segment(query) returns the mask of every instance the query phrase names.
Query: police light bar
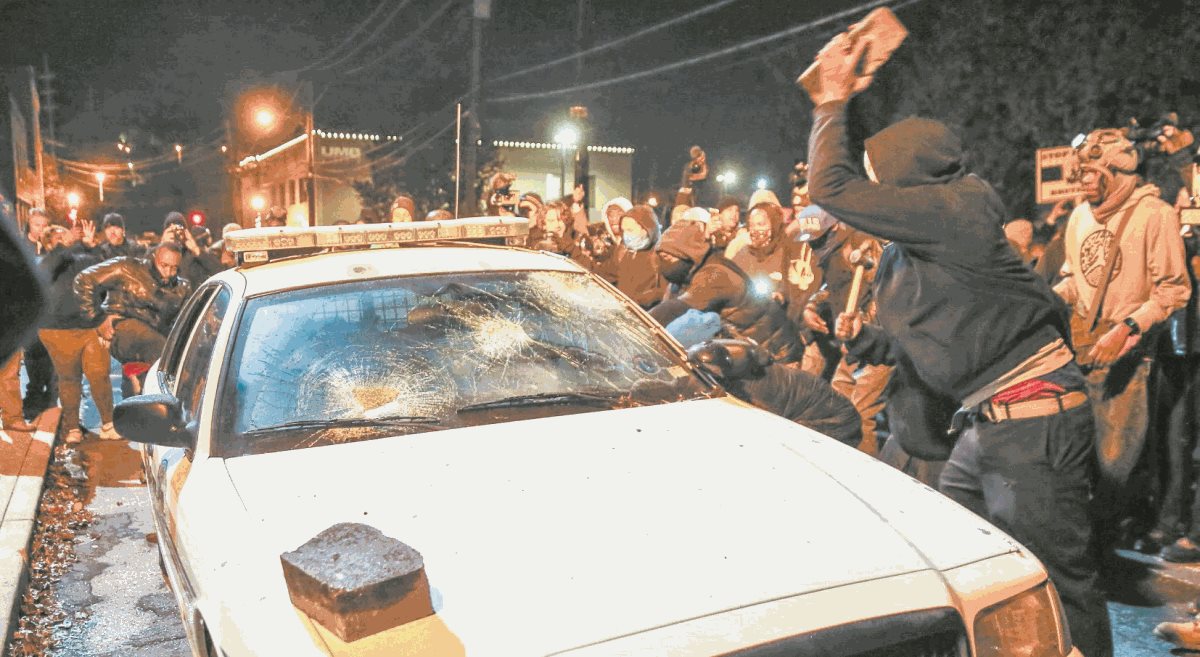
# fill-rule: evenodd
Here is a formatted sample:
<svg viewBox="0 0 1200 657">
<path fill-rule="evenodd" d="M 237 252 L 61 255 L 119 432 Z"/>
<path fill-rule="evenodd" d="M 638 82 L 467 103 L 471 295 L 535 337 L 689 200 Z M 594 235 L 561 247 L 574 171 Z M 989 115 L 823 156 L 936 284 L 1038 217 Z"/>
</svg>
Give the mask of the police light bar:
<svg viewBox="0 0 1200 657">
<path fill-rule="evenodd" d="M 509 244 L 523 244 L 529 232 L 529 220 L 522 217 L 481 217 L 451 220 L 336 226 L 255 228 L 232 231 L 225 238 L 226 248 L 239 255 L 242 263 L 259 263 L 268 261 L 274 252 L 286 256 L 288 251 L 357 248 L 440 241 L 502 239 Z"/>
</svg>

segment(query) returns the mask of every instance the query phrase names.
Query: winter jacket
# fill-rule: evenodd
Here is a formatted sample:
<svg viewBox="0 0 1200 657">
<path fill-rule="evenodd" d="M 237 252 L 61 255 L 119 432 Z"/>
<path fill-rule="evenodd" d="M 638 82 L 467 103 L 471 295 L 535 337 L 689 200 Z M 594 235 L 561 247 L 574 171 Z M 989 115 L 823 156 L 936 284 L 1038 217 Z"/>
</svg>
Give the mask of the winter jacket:
<svg viewBox="0 0 1200 657">
<path fill-rule="evenodd" d="M 101 262 L 104 259 L 93 250 L 88 250 L 78 243 L 70 247 L 57 247 L 44 255 L 39 264 L 40 269 L 50 284 L 45 313 L 40 328 L 51 329 L 79 329 L 94 328 L 99 322 L 97 318 L 88 319 L 73 289 L 75 277 L 85 269 Z"/>
<path fill-rule="evenodd" d="M 1168 329 L 1165 344 L 1167 354 L 1175 356 L 1193 356 L 1200 355 L 1200 284 L 1200 232 L 1189 226 L 1188 233 L 1183 239 L 1191 288 L 1191 294 L 1186 308 L 1175 311 L 1168 319 Z"/>
<path fill-rule="evenodd" d="M 611 284 L 617 284 L 617 257 L 619 249 L 618 241 L 609 229 L 607 221 L 591 224 L 588 228 L 586 239 L 590 241 L 592 245 L 590 249 L 581 249 L 581 256 L 587 268 Z"/>
<path fill-rule="evenodd" d="M 1177 212 L 1158 197 L 1153 186 L 1140 187 L 1103 223 L 1096 221 L 1089 203 L 1080 204 L 1072 213 L 1064 235 L 1067 263 L 1064 267 L 1064 279 L 1054 288 L 1081 318 L 1086 316 L 1094 301 L 1104 269 L 1108 246 L 1117 228 L 1115 222 L 1124 220 L 1115 269 L 1105 294 L 1100 317 L 1115 323 L 1131 317 L 1144 332 L 1164 320 L 1173 312 L 1186 306 L 1191 292 Z M 1130 207 L 1134 212 L 1123 220 Z"/>
<path fill-rule="evenodd" d="M 179 275 L 194 285 L 200 285 L 213 275 L 226 269 L 221 263 L 219 255 L 203 249 L 198 257 L 185 249 L 179 268 Z"/>
<path fill-rule="evenodd" d="M 729 388 L 732 393 L 745 401 L 852 446 L 857 446 L 862 438 L 861 419 L 858 412 L 850 401 L 836 391 L 823 379 L 795 368 L 776 364 L 767 367 L 765 376 L 758 379 L 743 379 L 732 383 Z"/>
<path fill-rule="evenodd" d="M 626 212 L 625 216 L 632 218 L 649 234 L 649 247 L 634 252 L 622 244 L 617 246 L 615 260 L 615 275 L 617 288 L 643 308 L 648 309 L 659 303 L 664 297 L 667 286 L 665 279 L 660 275 L 654 249 L 660 238 L 659 225 L 652 209 L 647 206 L 638 205 Z"/>
<path fill-rule="evenodd" d="M 101 313 L 139 320 L 165 335 L 169 330 L 182 304 L 191 293 L 192 287 L 186 279 L 178 277 L 164 282 L 151 259 L 120 257 L 89 267 L 76 276 L 73 288 L 86 322 L 97 323 L 102 319 Z M 101 307 L 100 294 L 106 294 Z"/>
<path fill-rule="evenodd" d="M 1006 212 L 997 194 L 985 181 L 964 171 L 961 143 L 944 125 L 931 120 L 910 118 L 889 127 L 866 141 L 866 150 L 880 183 L 869 182 L 858 170 L 860 160 L 850 153 L 845 102 L 829 102 L 815 108 L 809 155 L 809 190 L 813 200 L 844 223 L 894 243 L 884 250 L 873 285 L 879 323 L 911 361 L 917 375 L 935 391 L 960 400 L 991 383 L 1053 341 L 1070 334 L 1064 306 L 1042 279 L 1024 265 L 1008 244 L 1001 228 Z"/>
<path fill-rule="evenodd" d="M 719 250 L 711 250 L 700 226 L 687 222 L 668 229 L 663 235 L 657 251 L 691 262 L 691 268 L 680 282 L 680 293 L 673 303 L 662 303 L 650 312 L 664 326 L 690 308 L 720 313 L 723 323 L 728 325 L 736 332 L 733 336 L 753 339 L 769 351 L 777 363 L 799 361 L 803 351 L 797 327 L 786 315 L 784 308 L 767 294 L 757 294 L 749 277 Z"/>
<path fill-rule="evenodd" d="M 101 260 L 106 260 L 117 257 L 142 257 L 146 255 L 146 250 L 140 245 L 128 239 L 118 246 L 107 242 L 102 243 L 96 247 L 95 253 L 100 256 Z"/>
</svg>

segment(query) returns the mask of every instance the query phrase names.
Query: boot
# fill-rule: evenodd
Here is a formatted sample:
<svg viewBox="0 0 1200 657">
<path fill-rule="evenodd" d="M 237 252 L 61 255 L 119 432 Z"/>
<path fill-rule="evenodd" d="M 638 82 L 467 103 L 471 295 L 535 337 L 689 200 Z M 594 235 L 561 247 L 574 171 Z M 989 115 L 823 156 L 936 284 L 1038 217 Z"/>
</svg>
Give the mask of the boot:
<svg viewBox="0 0 1200 657">
<path fill-rule="evenodd" d="M 1200 650 L 1200 620 L 1193 619 L 1188 621 L 1178 622 L 1164 622 L 1155 627 L 1153 632 L 1157 637 L 1174 644 L 1178 647 L 1189 650 Z"/>
</svg>

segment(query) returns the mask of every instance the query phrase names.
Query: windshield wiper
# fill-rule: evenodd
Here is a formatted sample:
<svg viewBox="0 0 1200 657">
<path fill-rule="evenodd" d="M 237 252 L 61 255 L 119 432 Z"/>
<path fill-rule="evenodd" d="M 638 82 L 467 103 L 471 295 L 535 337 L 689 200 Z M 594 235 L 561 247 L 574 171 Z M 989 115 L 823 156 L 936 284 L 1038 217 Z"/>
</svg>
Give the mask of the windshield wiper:
<svg viewBox="0 0 1200 657">
<path fill-rule="evenodd" d="M 314 419 L 293 421 L 271 426 L 247 430 L 243 435 L 251 435 L 281 431 L 296 430 L 353 427 L 424 425 L 440 424 L 441 419 L 430 416 L 388 416 L 377 418 L 343 418 L 318 420 Z"/>
<path fill-rule="evenodd" d="M 513 396 L 491 401 L 472 404 L 464 406 L 458 409 L 459 413 L 491 409 L 514 407 L 565 404 L 579 404 L 611 407 L 618 397 L 586 393 L 566 392 L 542 393 Z"/>
</svg>

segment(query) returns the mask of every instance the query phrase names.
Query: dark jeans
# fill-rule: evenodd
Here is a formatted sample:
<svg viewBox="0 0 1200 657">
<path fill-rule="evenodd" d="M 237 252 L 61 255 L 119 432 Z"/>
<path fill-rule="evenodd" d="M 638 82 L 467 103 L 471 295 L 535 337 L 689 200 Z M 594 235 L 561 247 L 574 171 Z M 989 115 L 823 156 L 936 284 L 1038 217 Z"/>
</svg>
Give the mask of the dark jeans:
<svg viewBox="0 0 1200 657">
<path fill-rule="evenodd" d="M 1170 536 L 1177 536 L 1181 531 L 1194 541 L 1200 541 L 1200 488 L 1193 494 L 1191 489 L 1197 473 L 1196 465 L 1200 434 L 1200 356 L 1182 358 L 1165 356 L 1158 359 L 1157 409 L 1164 415 L 1157 424 L 1161 429 L 1165 454 L 1165 469 L 1158 527 Z"/>
<path fill-rule="evenodd" d="M 57 384 L 53 363 L 45 347 L 39 339 L 34 339 L 24 351 L 24 363 L 28 380 L 24 397 L 24 416 L 31 417 L 54 405 L 57 397 Z"/>
<path fill-rule="evenodd" d="M 1095 370 L 1087 374 L 1087 386 L 1096 422 L 1095 445 L 1098 467 L 1094 505 L 1101 530 L 1107 533 L 1115 532 L 1118 523 L 1130 513 L 1133 493 L 1128 485 L 1146 444 L 1149 421 L 1148 379 L 1151 361 L 1136 354 L 1121 360 L 1109 367 Z"/>
<path fill-rule="evenodd" d="M 115 322 L 111 350 L 112 356 L 123 364 L 131 362 L 143 362 L 149 364 L 155 361 L 161 356 L 165 343 L 165 337 L 153 328 L 138 319 L 123 319 Z"/>
<path fill-rule="evenodd" d="M 1074 642 L 1087 657 L 1111 657 L 1112 641 L 1107 607 L 1099 583 L 1098 565 L 1092 542 L 1092 526 L 1087 505 L 1092 481 L 1094 418 L 1089 403 L 1058 414 L 1042 417 L 993 423 L 979 417 L 962 432 L 940 477 L 940 491 L 999 527 L 1025 546 L 1044 563 L 1061 596 Z"/>
</svg>

